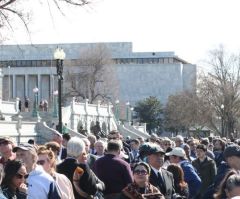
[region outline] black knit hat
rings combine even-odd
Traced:
[[[225,159],[232,156],[236,156],[240,157],[240,146],[239,146],[235,144],[231,144],[233,145],[230,145],[226,148],[225,149],[223,154]]]

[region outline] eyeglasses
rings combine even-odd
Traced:
[[[1,143],[0,141],[0,145],[8,145],[10,143],[7,141],[2,141]]]
[[[24,179],[22,178],[27,179],[29,175],[29,174],[24,175],[17,173],[15,176],[19,179]]]
[[[46,161],[44,160],[38,160],[37,163],[39,165],[44,165]]]
[[[147,175],[149,173],[145,170],[135,170],[133,173],[137,175]]]

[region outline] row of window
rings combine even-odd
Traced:
[[[115,63],[118,64],[157,64],[159,63],[161,64],[176,63],[180,61],[172,57],[169,58],[118,58],[114,59]],[[0,66],[5,67],[11,66],[12,67],[44,67],[48,66],[48,67],[57,65],[55,60],[14,60],[12,61],[0,61]],[[67,60],[65,61],[65,65],[76,66],[81,65],[81,60],[79,59],[74,59],[70,60]]]
[[[119,58],[115,59],[115,63],[118,64],[160,64],[158,63],[163,64],[176,63],[180,61],[172,57],[168,57],[170,58]]]

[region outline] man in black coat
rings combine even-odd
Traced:
[[[155,144],[152,144],[150,149],[149,152],[148,158],[148,162],[151,167],[151,172],[150,176],[149,181],[152,185],[156,186],[165,197],[167,199],[172,199],[173,195],[175,192],[174,186],[174,182],[173,175],[165,169],[161,168],[163,164],[164,160],[164,155],[165,153],[163,149],[159,146]]]

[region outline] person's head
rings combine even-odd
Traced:
[[[187,185],[186,184],[184,181],[184,173],[180,165],[176,164],[171,164],[167,167],[167,171],[171,172],[173,174],[174,182],[182,187],[183,186]]]
[[[23,162],[18,160],[10,160],[12,161],[8,161],[4,169],[4,174],[5,174],[2,182],[2,186],[6,186],[11,188],[11,189],[15,190],[21,186],[25,181],[25,180],[28,176],[28,174],[25,166]]]
[[[225,190],[227,198],[231,198],[236,196],[240,196],[240,175],[238,174],[234,174],[230,176],[229,177],[226,182],[226,185]]]
[[[167,156],[169,156],[170,163],[174,163],[177,164],[183,160],[187,159],[186,158],[186,154],[184,150],[185,149],[183,149],[180,147],[174,147],[176,148],[172,148],[174,149],[168,153],[164,154]]]
[[[87,161],[87,155],[85,149],[85,144],[81,138],[77,137],[72,137],[69,141],[67,145],[67,155],[70,157],[72,157],[76,159],[81,163],[86,163]]]
[[[180,147],[184,142],[184,140],[183,136],[179,135],[177,135],[175,139],[175,143],[176,147]]]
[[[166,151],[169,147],[172,147],[172,141],[168,138],[167,137],[163,139],[162,142],[163,149]]]
[[[232,198],[228,196],[233,195],[234,191],[236,194],[236,190],[234,190],[233,192],[234,186],[235,188],[238,183],[237,182],[238,181],[236,178],[236,181],[235,180],[231,179],[231,176],[239,175],[238,174],[236,170],[230,170],[230,171],[226,173],[222,181],[221,182],[217,192],[214,194],[214,198],[217,199],[228,198],[228,199]],[[227,186],[227,182],[230,177],[230,182],[228,182],[228,188]],[[234,182],[232,181],[234,181],[236,182]]]
[[[142,137],[141,137],[136,138],[139,140],[141,146],[144,142],[144,138]]]
[[[35,140],[34,139],[30,139],[29,138],[28,143],[34,145],[35,144]]]
[[[149,139],[149,142],[154,143],[155,143],[158,137],[154,132],[153,135],[152,133]]]
[[[214,140],[214,151],[224,151],[225,149],[225,145],[226,145],[225,141],[220,138],[218,138]]]
[[[185,152],[187,157],[191,156],[190,155],[190,146],[187,144],[183,144],[183,148]]]
[[[56,142],[53,141],[45,143],[46,148],[49,149],[54,152],[54,155],[57,160],[57,156],[59,155],[60,149],[60,145]]]
[[[199,143],[199,141],[193,138],[192,138],[188,140],[187,143],[190,147],[191,152],[192,151],[195,151],[196,149],[196,147]]]
[[[63,145],[62,144],[63,139],[61,134],[57,132],[54,132],[52,136],[52,141],[54,141],[58,143],[59,145]]]
[[[67,146],[67,144],[71,137],[70,134],[67,133],[63,134],[62,138],[63,137],[62,145],[65,147]]]
[[[207,146],[203,144],[199,144],[201,145],[197,145],[196,152],[196,154],[197,158],[202,159],[204,159],[206,156],[207,150]]]
[[[82,138],[83,141],[85,145],[85,150],[87,154],[90,152],[90,144],[91,144],[88,138]]]
[[[132,150],[138,150],[139,149],[140,143],[138,139],[132,139],[130,142],[130,146]]]
[[[223,154],[226,161],[229,166],[230,167],[237,170],[240,170],[240,146],[233,144],[225,148],[224,152]]]
[[[96,151],[96,154],[99,155],[104,155],[104,153],[106,149],[106,143],[104,141],[100,140],[98,140],[97,142],[96,140],[94,147]]]
[[[145,185],[149,180],[150,172],[151,171],[150,168],[147,163],[141,162],[138,163],[137,162],[133,168],[133,176],[134,180],[136,183],[136,184],[140,186],[140,187]]]
[[[16,152],[16,158],[17,160],[21,160],[25,165],[28,173],[32,171],[35,167],[37,162],[38,157],[37,154],[37,150],[35,146],[27,143],[28,144],[21,144],[18,146],[13,148],[13,152]]]
[[[50,149],[49,149],[44,145],[39,147],[37,152],[38,156],[38,159],[37,164],[42,166],[47,173],[52,174],[53,171],[55,171],[56,165],[56,159],[54,155],[54,152]]]
[[[4,158],[8,159],[12,154],[12,150],[14,146],[12,139],[9,137],[0,137],[0,153]]]
[[[207,146],[208,148],[209,143],[209,139],[207,138],[202,138],[201,143],[202,144]]]
[[[114,130],[113,130],[109,132],[108,136],[108,140],[113,140],[117,139],[117,140],[121,139],[121,135],[118,131]]]
[[[120,140],[110,140],[107,145],[107,153],[117,155],[119,155],[122,147],[122,144]]]
[[[95,135],[91,134],[92,135],[88,135],[88,137],[87,137],[90,142],[90,148],[93,149],[94,147],[94,145],[97,139]]]
[[[155,144],[151,144],[150,147],[148,154],[148,163],[153,167],[156,169],[160,169],[162,166],[164,162],[164,158],[165,152],[159,145]]]

